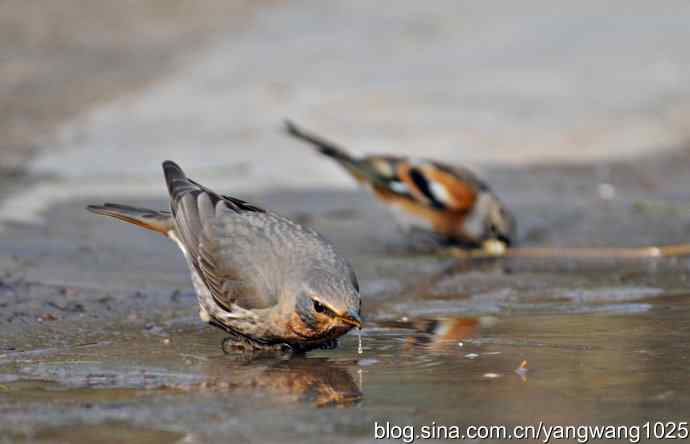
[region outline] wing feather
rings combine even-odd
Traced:
[[[186,177],[180,168],[172,162],[165,162],[164,167],[171,197],[171,205],[176,231],[186,251],[192,266],[217,304],[231,313],[234,307],[245,309],[263,309],[276,305],[285,291],[305,281],[305,274],[325,269],[334,270],[337,275],[350,276],[352,280],[356,279],[349,264],[337,255],[333,247],[316,233],[274,213],[265,211],[246,202],[232,197],[219,195]]]

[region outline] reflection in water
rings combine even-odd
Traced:
[[[426,344],[427,348],[432,351],[437,351],[445,348],[449,346],[453,346],[457,347],[458,342],[466,338],[475,334],[480,324],[478,318],[449,318],[445,319],[438,319],[418,321],[415,326],[418,330],[429,334],[429,336],[418,337],[413,341],[409,341],[408,344],[413,345],[416,343]]]
[[[214,392],[233,392],[245,390],[264,392],[276,397],[276,400],[291,403],[309,403],[319,407],[337,406],[348,407],[358,402],[362,397],[362,393],[349,370],[343,365],[336,364],[324,358],[313,358],[297,357],[278,359],[258,359],[240,364],[225,358],[209,360],[204,370],[205,380],[201,383],[179,387],[188,390],[194,390]]]
[[[479,331],[482,326],[493,325],[497,324],[497,319],[493,317],[454,317],[450,318],[421,319],[412,321],[388,322],[382,323],[383,327],[396,328],[414,329],[416,333],[405,338],[403,350],[408,351],[415,347],[422,347],[429,351],[436,352],[446,350],[451,347],[457,348],[464,339],[477,336]]]
[[[690,296],[666,299],[651,311],[634,315],[581,314],[577,316],[513,313],[501,315],[500,322],[491,316],[443,318],[394,322],[371,321],[366,324],[364,356],[356,355],[356,337],[346,336],[339,350],[283,359],[268,357],[251,359],[221,354],[217,348],[218,335],[194,329],[191,334],[179,333],[168,347],[160,347],[160,338],[116,342],[110,347],[79,349],[76,353],[26,359],[0,373],[3,416],[59,425],[93,421],[94,415],[147,427],[149,423],[139,418],[161,418],[148,413],[165,405],[165,418],[176,417],[178,429],[199,437],[198,442],[214,442],[226,435],[236,441],[267,442],[287,431],[306,430],[314,438],[336,430],[335,442],[352,442],[370,438],[373,421],[397,424],[522,424],[632,424],[651,419],[678,420],[679,412],[690,411],[690,397],[687,385],[690,326]],[[350,405],[366,399],[362,408],[334,411],[312,407]],[[243,430],[246,436],[260,436],[245,440],[233,438]],[[2,373],[26,380],[31,383],[2,378]],[[29,401],[33,416],[24,416]],[[122,363],[123,353],[133,357]],[[310,437],[293,442],[313,442]]]

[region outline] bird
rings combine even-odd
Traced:
[[[436,245],[473,249],[503,249],[515,243],[516,223],[514,216],[492,191],[488,185],[467,169],[432,160],[388,155],[372,155],[356,157],[337,144],[302,128],[289,120],[285,120],[285,132],[295,138],[312,145],[320,153],[333,160],[346,170],[358,182],[373,192],[378,199],[393,209],[400,226],[409,234],[422,233]]]
[[[337,346],[337,338],[355,327],[362,328],[361,301],[357,277],[350,263],[336,252],[334,246],[313,230],[293,222],[287,218],[234,197],[218,194],[186,176],[183,170],[174,162],[166,161],[162,164],[170,201],[170,209],[160,211],[112,203],[86,206],[89,211],[118,219],[161,234],[174,241],[183,253],[189,268],[200,308],[200,319],[230,334],[223,344],[224,351],[250,352],[259,351],[304,352],[317,348],[333,348]]]

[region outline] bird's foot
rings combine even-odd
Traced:
[[[338,343],[337,339],[332,339],[322,343],[319,347],[320,349],[325,350],[331,350],[337,348],[338,344]]]
[[[225,354],[246,353],[254,352],[256,347],[247,340],[238,338],[234,336],[230,336],[223,339],[221,346],[222,349]]]
[[[287,344],[264,344],[253,341],[247,338],[236,336],[229,336],[224,339],[221,346],[224,353],[227,354],[255,354],[265,352],[289,353],[294,350]]]

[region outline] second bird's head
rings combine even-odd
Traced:
[[[487,192],[480,195],[473,209],[465,219],[464,224],[464,230],[469,237],[475,239],[478,244],[482,245],[489,241],[500,241],[507,247],[513,245],[515,242],[517,228],[514,216],[510,212],[496,196]]]

